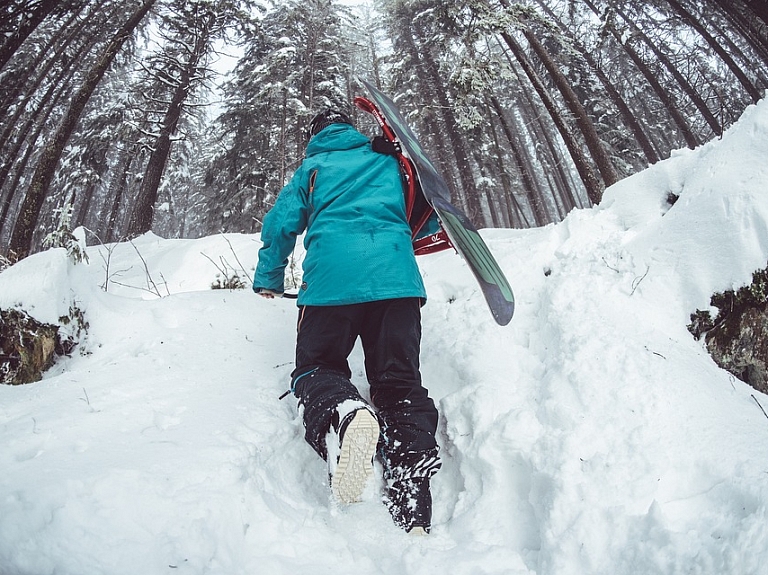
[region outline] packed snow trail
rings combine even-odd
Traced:
[[[331,502],[325,465],[305,442],[293,397],[279,401],[292,369],[296,308],[291,300],[262,300],[247,290],[210,290],[222,261],[255,265],[259,237],[235,234],[191,240],[164,240],[148,234],[127,245],[88,247],[90,264],[72,265],[60,249],[38,254],[0,274],[0,307],[21,306],[42,321],[55,322],[76,304],[90,324],[79,352],[57,364],[40,383],[0,389],[0,573],[15,574],[309,573],[605,575],[763,573],[768,562],[768,420],[756,403],[768,408],[768,399],[720,369],[685,329],[692,311],[707,308],[711,293],[744,284],[768,261],[768,204],[765,200],[768,148],[768,106],[763,100],[719,140],[660,163],[612,187],[598,208],[574,211],[563,223],[532,230],[487,230],[482,233],[513,284],[518,299],[515,317],[508,327],[495,326],[469,272],[454,254],[445,252],[419,259],[430,299],[423,309],[422,374],[442,414],[438,438],[445,464],[434,480],[434,529],[430,537],[414,538],[399,531],[376,498],[345,509]],[[367,394],[360,348],[350,358],[354,382]]]

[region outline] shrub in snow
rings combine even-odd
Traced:
[[[211,289],[227,289],[232,290],[243,289],[247,287],[248,283],[241,278],[236,272],[231,273],[216,274],[216,279],[211,285]]]
[[[85,250],[84,233],[81,238],[76,236],[71,229],[72,204],[68,204],[63,208],[56,211],[59,213],[59,220],[57,229],[46,236],[43,242],[44,248],[55,248],[60,247],[65,248],[70,259],[76,264],[84,261],[88,264],[88,257]]]

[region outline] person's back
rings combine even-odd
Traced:
[[[412,248],[398,163],[393,157],[374,152],[368,139],[348,124],[332,124],[314,136],[308,145],[306,158],[288,185],[282,190],[275,206],[265,217],[262,236],[266,248],[260,255],[254,285],[282,292],[282,275],[274,273],[294,247],[296,236],[306,229],[303,283],[299,295],[299,305],[342,305],[403,297],[427,298]]]
[[[403,297],[426,297],[411,244],[411,236],[405,213],[405,205],[399,168],[394,158],[373,151],[367,138],[348,124],[333,124],[311,139],[302,169],[309,182],[308,199],[309,207],[306,236],[304,242],[307,253],[304,265],[304,282],[299,303],[308,305],[347,304]]]

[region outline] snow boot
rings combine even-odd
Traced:
[[[411,534],[427,534],[431,531],[432,508],[432,500],[430,488],[430,479],[442,466],[436,449],[423,452],[416,452],[404,454],[396,464],[391,460],[385,460],[385,477],[387,485],[383,499],[396,525]]]
[[[429,533],[431,529],[432,501],[429,478],[421,477],[422,478],[407,479],[394,482],[387,487],[384,497],[384,501],[396,525],[410,534],[417,535],[424,535]]]
[[[334,415],[327,443],[332,493],[338,501],[344,504],[359,502],[373,475],[373,461],[380,433],[380,426],[374,413],[367,407],[363,406],[353,410],[341,417],[337,411]]]

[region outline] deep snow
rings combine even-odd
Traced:
[[[259,246],[258,236],[230,235],[191,240],[165,240],[149,234],[130,244],[88,247],[90,263],[73,265],[61,249],[35,255],[0,274],[0,307],[21,306],[42,321],[56,322],[74,304],[84,311],[90,328],[77,353],[57,364],[39,383],[0,389],[0,573],[7,575],[332,573],[585,575],[768,573],[768,420],[757,403],[768,409],[768,399],[718,367],[686,329],[691,311],[708,308],[710,293],[745,284],[768,260],[768,103],[763,99],[719,140],[676,155],[610,188],[599,208],[573,211],[563,223],[533,230],[485,230],[483,234],[510,278],[517,296],[517,314],[507,328],[495,325],[467,269],[454,253],[445,252],[419,259],[431,299],[423,311],[422,375],[441,412],[439,436],[445,466],[434,480],[434,530],[428,538],[409,537],[398,530],[376,498],[345,509],[331,503],[324,465],[304,442],[294,398],[276,399],[287,387],[292,364],[296,310],[293,300],[263,300],[249,291],[209,290],[220,266],[253,268]],[[356,349],[351,360],[356,383],[366,392],[361,352]],[[681,196],[673,208],[665,201],[670,192]],[[150,276],[163,298],[151,293]]]

